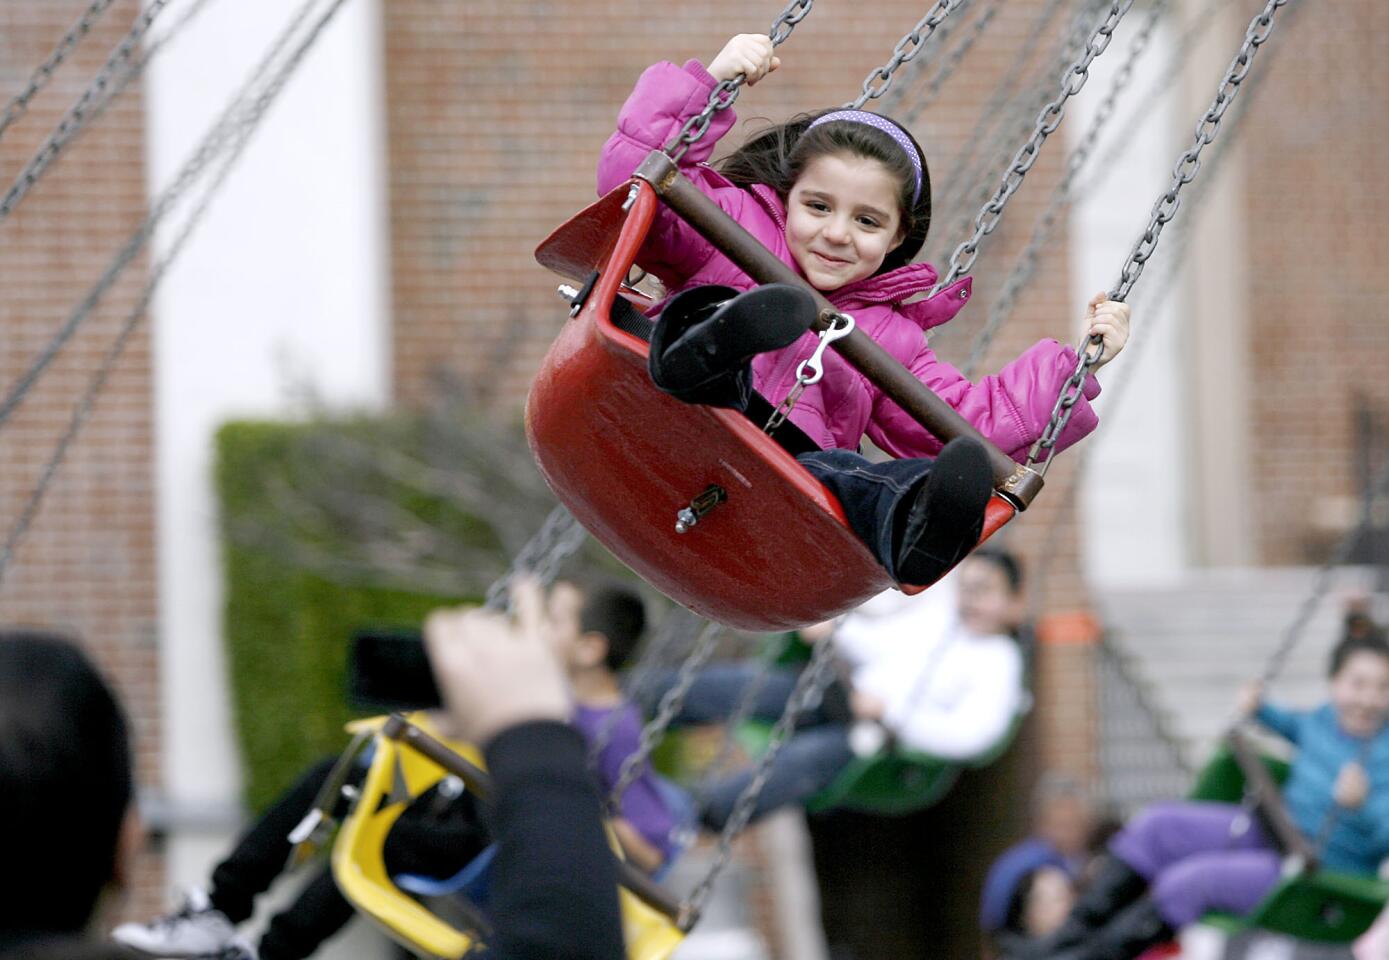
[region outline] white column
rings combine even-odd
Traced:
[[[1087,518],[1082,546],[1086,576],[1097,586],[1169,580],[1189,564],[1184,417],[1180,297],[1159,289],[1164,270],[1155,257],[1129,301],[1133,306],[1133,338],[1127,351],[1098,374],[1103,391],[1096,405],[1102,427],[1087,441],[1089,462],[1082,484],[1079,514]],[[1106,180],[1078,197],[1072,209],[1070,258],[1073,313],[1078,324],[1090,295],[1114,287],[1124,260],[1147,222],[1153,201],[1167,184],[1183,127],[1174,97],[1167,91],[1147,100],[1155,79],[1174,51],[1176,31],[1168,23],[1160,24],[1094,154],[1111,168]],[[1139,4],[1126,16],[1108,52],[1093,64],[1091,79],[1063,125],[1069,148],[1085,130],[1126,54],[1131,37],[1148,12]],[[1116,385],[1127,378],[1126,395],[1118,409],[1110,409]],[[1127,135],[1122,151],[1110,158],[1111,145]],[[1142,122],[1134,127],[1130,119],[1141,102]],[[1170,227],[1162,242],[1170,246],[1175,238]],[[1082,173],[1082,184],[1094,174]],[[1082,332],[1077,324],[1072,341]]]
[[[161,288],[154,311],[159,576],[165,789],[177,821],[239,801],[240,777],[230,717],[222,644],[223,593],[211,468],[214,430],[232,417],[289,417],[303,385],[329,404],[375,407],[389,395],[389,305],[380,0],[349,0],[275,103],[192,243]],[[298,5],[278,0],[212,2],[157,56],[146,77],[148,178],[151,197],[164,186]],[[226,837],[175,829],[169,847],[171,884],[206,883],[208,860],[224,851]],[[167,27],[190,5],[174,4],[161,20]],[[166,228],[155,247],[162,250],[172,237]]]

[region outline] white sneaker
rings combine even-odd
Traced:
[[[213,908],[205,891],[195,888],[189,890],[182,905],[177,911],[144,924],[129,923],[118,926],[112,933],[113,940],[143,953],[162,958],[221,958],[230,947],[245,945],[247,952],[241,955],[233,954],[227,960],[239,960],[240,955],[254,960],[255,953],[236,936],[235,927],[223,913]]]

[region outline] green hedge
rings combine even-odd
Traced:
[[[220,499],[225,583],[225,635],[235,723],[245,767],[246,801],[253,810],[262,809],[312,761],[345,745],[342,725],[352,716],[344,700],[347,639],[355,628],[368,623],[418,624],[430,609],[463,597],[430,595],[380,587],[343,585],[294,567],[281,550],[245,544],[235,532],[248,522],[264,522],[267,509],[267,482],[300,454],[299,447],[316,426],[240,421],[221,428],[216,439],[216,484]]]

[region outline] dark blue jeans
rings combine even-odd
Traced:
[[[854,757],[849,745],[847,709],[841,706],[831,692],[820,703],[797,719],[797,728],[778,754],[752,812],[754,819],[783,806],[803,801],[829,786]],[[782,715],[794,687],[799,672],[751,661],[715,664],[706,669],[693,683],[672,725],[695,725],[723,722],[737,709],[749,684],[761,682],[750,716],[773,722]],[[720,830],[727,821],[739,796],[753,777],[751,766],[721,777],[706,786],[702,820],[710,829]],[[673,671],[657,677],[635,695],[652,711],[674,683],[677,675]]]
[[[922,483],[931,470],[933,461],[917,458],[875,463],[852,451],[836,449],[799,455],[798,461],[836,496],[843,508],[850,526],[891,576],[898,580],[896,560],[900,545],[898,538],[906,523],[906,515]]]

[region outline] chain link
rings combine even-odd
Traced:
[[[1112,299],[1124,301],[1156,247],[1163,228],[1175,215],[1179,206],[1179,194],[1184,186],[1194,180],[1200,169],[1201,151],[1216,138],[1224,114],[1237,95],[1240,84],[1248,73],[1257,50],[1271,35],[1277,10],[1290,0],[1268,0],[1261,12],[1251,21],[1240,49],[1231,63],[1211,105],[1197,125],[1193,145],[1180,156],[1173,170],[1173,179],[1168,189],[1155,203],[1147,227],[1137,242],[1121,270],[1120,281],[1111,294]]]
[[[54,132],[35,154],[0,201],[0,222],[9,215],[47,169],[83,128],[93,106],[100,103],[104,92],[135,54],[141,39],[170,0],[151,0],[147,7],[86,89],[60,122]]]
[[[878,99],[891,88],[896,71],[904,64],[914,59],[924,46],[941,22],[952,13],[966,5],[967,0],[938,0],[921,20],[898,41],[889,60],[881,66],[869,72],[862,83],[862,91],[857,98],[844,104],[845,109],[860,109],[871,99]]]
[[[56,70],[107,9],[111,6],[114,0],[94,0],[78,20],[64,35],[46,59],[37,67],[23,90],[9,101],[0,115],[0,137],[9,126],[26,112],[29,102],[51,79]]]
[[[214,159],[220,159],[220,167],[167,250],[152,269],[140,295],[77,404],[68,425],[0,550],[0,582],[5,574],[17,548],[36,517],[44,496],[54,483],[69,448],[89,416],[130,339],[146,315],[158,285],[186,245],[268,110],[314,43],[346,0],[334,0],[258,94],[250,96],[263,74],[267,72],[318,0],[308,0],[209,133],[209,140],[215,139],[220,148],[204,157],[200,149],[180,173],[180,181],[187,180],[179,195],[198,178],[194,175],[182,176],[195,166],[198,174]],[[160,197],[166,212],[178,197],[166,195]],[[94,306],[99,296],[88,295],[83,304]],[[108,280],[105,274],[97,286]],[[135,234],[140,238],[143,227]]]
[[[678,163],[690,147],[699,142],[705,135],[715,115],[731,106],[736,100],[740,89],[746,80],[746,75],[740,74],[732,79],[718,82],[701,112],[689,118],[675,135],[663,148],[663,152],[673,161]],[[793,0],[783,10],[773,23],[768,34],[775,48],[789,38],[794,29],[811,11],[814,0]]]
[[[924,93],[900,119],[902,126],[910,127],[935,101],[944,85],[952,76],[997,15],[1004,0],[991,0],[972,24],[972,28],[950,52],[940,67],[928,82]]]
[[[1038,115],[1031,135],[1015,154],[1010,166],[993,196],[976,215],[974,234],[957,247],[950,259],[948,270],[931,291],[932,296],[969,271],[978,255],[978,248],[984,237],[992,233],[1000,221],[1006,203],[1021,185],[1026,174],[1035,163],[1048,136],[1057,129],[1063,119],[1065,103],[1083,88],[1088,79],[1090,65],[1109,45],[1114,30],[1123,16],[1133,4],[1134,0],[1115,0],[1110,5],[1107,15],[1095,29],[1080,56],[1066,71],[1060,82],[1060,92]]]
[[[1032,98],[1019,95],[1016,88],[1035,47],[1046,33],[1046,28],[1062,7],[1064,0],[1050,0],[1030,25],[1027,34],[1029,39],[1013,59],[1008,71],[995,87],[983,109],[978,114],[973,129],[965,141],[959,156],[941,182],[952,184],[952,188],[940,203],[933,198],[933,224],[954,223],[957,207],[962,211],[968,208],[976,190],[962,185],[979,172],[987,170],[987,165],[974,163],[975,156],[995,125],[1001,124],[1005,132],[1013,129],[1012,116],[1021,107],[1019,126],[1023,115],[1030,119],[1043,104],[1039,101],[1034,108],[1027,103]],[[937,262],[949,253],[948,249],[927,257],[930,262]],[[958,231],[954,228],[944,232],[937,227],[935,234],[947,238]],[[968,220],[963,220],[957,227],[961,234],[968,226]],[[993,157],[998,153],[991,146],[984,157]],[[1004,142],[1011,143],[1013,138],[1011,132]],[[1061,62],[1068,62],[1071,58],[1068,53]],[[1066,40],[1064,34],[1061,43],[1066,50]]]
[[[897,83],[881,98],[879,112],[896,118],[898,107],[910,92],[911,84],[921,79],[922,70],[905,72]],[[965,0],[955,10],[954,16],[946,19],[932,35],[929,42],[934,46],[944,47],[959,27],[968,20],[968,15],[975,0]],[[924,69],[927,58],[923,58],[920,67]]]
[[[1076,178],[1087,162],[1103,130],[1112,116],[1119,96],[1128,86],[1136,64],[1148,47],[1157,26],[1166,14],[1169,0],[1155,0],[1128,50],[1128,54],[1081,140],[1070,153],[1063,176],[1054,188],[1047,207],[1036,223],[1030,238],[992,306],[987,320],[977,337],[962,371],[967,378],[973,376],[997,333],[1011,312],[1018,297],[1034,275],[1039,256],[1051,237],[1062,211],[1069,206]]]
[[[723,633],[723,627],[715,622],[706,622],[690,654],[682,663],[673,685],[662,697],[654,716],[644,726],[641,732],[637,749],[624,760],[615,783],[609,795],[608,804],[612,811],[620,810],[621,797],[640,775],[653,750],[663,738],[666,731],[682,707],[690,688],[703,666],[713,654]],[[694,614],[682,609],[673,614],[698,620]]]
[[[772,767],[799,716],[813,705],[823,693],[824,687],[832,673],[834,647],[832,635],[828,633],[815,642],[810,660],[798,678],[784,710],[770,732],[767,747],[754,766],[751,780],[739,795],[720,835],[716,852],[709,868],[682,903],[682,920],[690,921],[699,916],[707,902],[717,878],[730,860],[734,841],[750,821],[758,799],[770,776]]]

